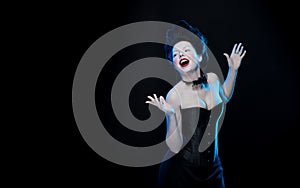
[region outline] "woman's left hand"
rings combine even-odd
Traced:
[[[226,56],[228,62],[229,68],[232,68],[233,70],[237,70],[239,67],[241,63],[242,58],[245,56],[246,52],[246,50],[243,51],[243,47],[240,42],[239,45],[235,44],[234,46],[231,54],[229,58],[229,55],[226,53],[223,54]]]

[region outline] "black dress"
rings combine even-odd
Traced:
[[[216,136],[219,128],[218,124],[224,108],[224,104],[220,103],[211,110],[209,110],[199,107],[194,107],[185,109],[181,109],[182,117],[182,131],[184,140],[184,146],[176,155],[161,163],[159,171],[158,184],[158,188],[192,188],[196,187],[200,188],[223,188],[224,186],[223,169],[218,154],[218,141]],[[201,152],[199,151],[200,141],[202,148],[206,148]],[[169,150],[165,157],[174,154]],[[212,115],[218,114],[218,118],[212,118]]]

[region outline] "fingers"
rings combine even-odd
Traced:
[[[154,99],[150,96],[146,96],[153,102],[154,102]]]
[[[159,104],[159,101],[156,95],[157,94],[154,94],[155,100],[156,103]]]
[[[161,103],[159,101],[156,94],[154,94],[154,98],[150,96],[146,96],[151,100],[149,101],[144,102],[150,104],[157,106]],[[162,96],[159,98],[164,98]]]
[[[242,43],[237,44],[239,45],[235,44],[232,51],[232,54],[237,54],[241,56],[242,59],[245,55],[246,53],[246,49],[244,52],[243,49],[244,51],[244,46],[242,46]],[[228,55],[225,55],[225,53],[223,54],[227,57],[225,58],[228,58]]]
[[[240,42],[236,49],[235,53],[238,54],[239,54],[240,49],[241,45],[241,44]]]
[[[175,112],[175,111],[165,100],[163,96],[160,96],[159,99],[157,98],[156,94],[154,94],[154,98],[150,96],[146,96],[152,101],[146,101],[145,103],[151,104],[157,107],[161,110],[168,114],[176,113]]]
[[[164,96],[160,96],[160,100],[163,101],[165,101],[163,97]]]
[[[160,97],[160,101],[162,105],[165,105],[165,101],[163,97],[161,95]]]
[[[149,104],[156,105],[154,103],[150,101],[148,101],[144,102]]]
[[[246,53],[246,49],[241,56],[242,59],[245,55]]]
[[[242,54],[243,50],[244,47],[242,46],[238,53],[240,56]]]
[[[234,54],[236,50],[237,44],[234,45],[231,55],[232,54]]]
[[[223,53],[223,54],[227,59],[228,61],[229,59],[229,55],[227,53]]]
[[[158,104],[155,104],[155,100],[150,96],[146,96],[152,101],[146,101],[145,103],[151,104],[156,106]]]

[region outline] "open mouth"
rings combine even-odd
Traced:
[[[185,67],[189,64],[189,60],[185,58],[182,58],[179,63],[181,67]]]

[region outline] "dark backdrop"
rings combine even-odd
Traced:
[[[88,6],[78,3],[76,8],[70,5],[64,6],[54,6],[55,21],[47,20],[51,22],[51,28],[58,37],[59,52],[66,58],[59,65],[62,72],[69,72],[68,76],[64,75],[69,81],[65,86],[68,90],[70,97],[73,79],[78,63],[88,47],[100,37],[111,30],[128,23],[150,20],[172,22],[183,19],[198,27],[208,39],[208,45],[220,64],[222,71],[226,75],[228,67],[223,52],[230,52],[234,43],[242,42],[247,50],[247,54],[239,71],[234,95],[227,107],[224,123],[219,135],[220,149],[220,155],[223,163],[226,184],[228,188],[245,187],[269,187],[277,185],[289,187],[298,180],[299,156],[296,152],[299,147],[297,137],[299,128],[297,76],[298,59],[295,57],[298,52],[298,35],[299,29],[295,28],[298,13],[292,1],[275,2],[271,1],[239,1],[235,0],[221,1],[180,1],[176,0],[158,1],[110,1]],[[120,184],[125,187],[155,187],[158,170],[158,165],[142,168],[133,168],[116,165],[104,159],[94,152],[85,142],[79,132],[72,113],[70,98],[67,112],[71,117],[67,123],[57,126],[57,132],[63,133],[55,158],[55,162],[49,166],[54,172],[49,181],[70,184],[85,183],[92,183],[99,187],[114,187]],[[125,142],[131,144],[150,145],[160,140],[164,134],[165,125],[161,125],[156,131],[149,134],[140,135],[122,128],[111,114],[112,112],[106,101],[110,100],[109,94],[112,80],[124,66],[140,58],[154,56],[161,56],[163,52],[159,45],[149,44],[140,44],[121,51],[112,58],[99,78],[96,90],[96,99],[99,115],[107,121],[115,123],[116,127],[109,129],[111,134]],[[141,119],[149,117],[147,106],[137,102],[142,102],[145,98],[146,93],[153,93],[159,87],[163,96],[171,86],[160,80],[156,79],[148,79],[139,82],[132,92],[129,104],[135,116]]]

